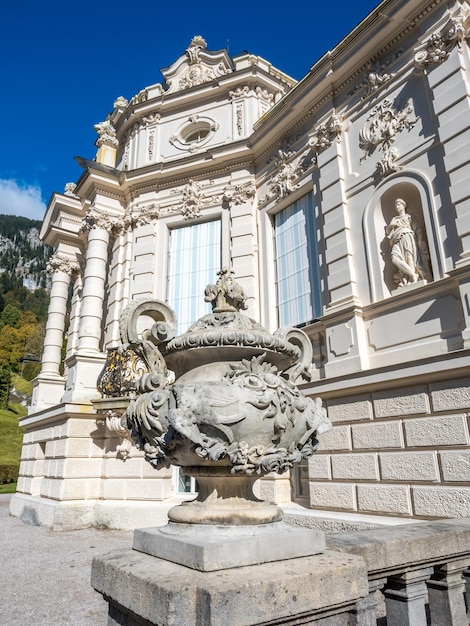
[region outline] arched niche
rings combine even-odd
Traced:
[[[407,203],[406,212],[413,216],[414,227],[420,228],[424,245],[428,251],[428,265],[429,271],[428,280],[435,280],[442,276],[442,254],[438,236],[436,213],[432,198],[430,184],[421,174],[412,172],[401,172],[387,178],[375,191],[366,208],[363,222],[365,246],[369,273],[371,301],[376,302],[389,297],[405,287],[399,287],[394,280],[394,276],[397,272],[397,267],[392,263],[390,241],[386,234],[386,227],[396,215],[395,202],[399,197]]]

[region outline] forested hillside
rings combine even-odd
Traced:
[[[11,215],[0,215],[0,368],[5,368],[13,372],[19,372],[29,380],[35,376],[39,366],[37,362],[41,355],[49,298],[49,278],[46,272],[46,264],[53,251],[39,241],[39,233],[41,222]]]

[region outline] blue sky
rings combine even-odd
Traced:
[[[117,96],[121,95],[129,99],[144,87],[161,81],[160,68],[166,67],[184,53],[194,34],[203,36],[210,50],[227,48],[234,57],[245,50],[266,59],[279,69],[299,80],[324,53],[332,48],[378,5],[378,0],[319,2],[312,0],[290,0],[276,9],[274,2],[266,0],[241,0],[231,3],[201,1],[121,0],[82,0],[78,3],[56,0],[3,0],[0,29],[2,144],[0,155],[0,213],[11,213],[42,220],[50,195],[55,191],[63,192],[66,182],[76,182],[82,171],[74,159],[78,155],[92,160],[96,153],[94,124],[104,120]]]

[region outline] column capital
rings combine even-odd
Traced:
[[[80,229],[80,233],[89,232],[96,229],[100,229],[105,231],[114,238],[118,236],[122,232],[125,227],[122,218],[116,215],[110,215],[107,211],[96,209],[95,207],[91,207],[83,218]]]
[[[67,257],[57,253],[55,253],[48,262],[45,270],[52,274],[62,272],[66,274],[72,278],[75,278],[80,272],[80,266],[78,262],[74,261]]]

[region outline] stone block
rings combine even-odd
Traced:
[[[95,416],[90,416],[89,418],[83,419],[70,418],[67,422],[67,428],[66,437],[92,437],[97,435],[101,430],[99,426],[97,426]]]
[[[442,480],[446,482],[464,482],[468,483],[470,479],[470,450],[460,450],[444,451],[439,453],[442,471]]]
[[[59,466],[59,475],[76,478],[97,478],[101,477],[102,471],[102,459],[94,459],[68,458],[64,460],[63,474]]]
[[[435,452],[421,452],[411,451],[409,452],[400,452],[382,453],[379,455],[380,463],[380,472],[382,480],[403,481],[439,481],[439,473],[437,463],[437,456]]]
[[[125,478],[142,478],[142,466],[145,461],[141,458],[129,458],[124,461],[120,458],[116,458],[116,452],[114,451],[103,463],[103,476],[106,478],[116,478],[120,477]]]
[[[369,485],[363,484],[357,486],[357,502],[359,511],[378,512],[399,515],[411,515],[411,505],[409,487],[404,485]]]
[[[425,414],[429,412],[428,399],[425,386],[417,386],[409,388],[396,390],[378,392],[373,394],[373,401],[376,418],[381,418]]]
[[[439,137],[443,143],[448,139],[455,136],[469,127],[469,108],[466,100],[460,100],[441,114],[439,121]]]
[[[257,497],[268,502],[275,503],[281,503],[290,502],[292,497],[292,490],[289,473],[287,473],[282,475],[270,474],[256,482],[257,493]]]
[[[377,455],[372,453],[354,453],[350,454],[332,455],[332,471],[333,479],[352,480],[377,480],[379,476],[378,471],[378,466]]]
[[[229,623],[238,626],[251,626],[275,621],[289,626],[301,623],[316,622],[322,611],[332,606],[337,607],[340,614],[368,593],[367,572],[361,557],[328,551],[324,554],[247,567],[241,567],[215,572],[201,572],[132,550],[115,550],[103,556],[94,559],[92,567],[92,585],[118,608],[123,607],[150,623],[168,626],[195,626],[200,625],[225,626]],[[122,613],[114,623],[125,624]],[[347,623],[338,615],[337,625]]]
[[[428,486],[416,486],[412,488],[414,514],[421,516],[454,518],[452,517],[470,517],[470,487]]]
[[[122,479],[109,479],[102,481],[102,498],[105,500],[125,500],[126,496],[127,481]]]
[[[325,433],[322,433],[319,439],[320,442],[318,451],[351,450],[351,431],[350,426],[334,426],[331,430]]]
[[[449,74],[446,80],[436,87],[433,93],[433,106],[434,110],[438,115],[443,112],[455,103],[468,98],[468,88],[463,73],[458,71],[452,74]]]
[[[351,398],[341,398],[333,400],[329,400],[327,403],[328,416],[333,423],[350,421],[367,420],[373,419],[371,398],[368,394],[358,396],[354,396]]]
[[[467,420],[464,415],[448,415],[439,417],[429,417],[418,419],[405,420],[404,424],[407,446],[411,447],[415,447],[430,446],[428,447],[455,445],[467,444],[469,440]]]
[[[321,479],[331,479],[331,468],[330,455],[316,453],[308,459],[308,474],[309,478],[314,480]]]
[[[393,421],[389,422],[363,424],[351,426],[352,434],[353,449],[372,449],[399,448],[403,448],[403,439],[402,426],[400,421]]]
[[[133,548],[138,551],[182,565],[198,571],[213,571],[309,556],[323,552],[325,547],[325,537],[323,531],[295,528],[280,522],[266,525],[233,527],[197,525],[193,527],[171,522],[162,528],[152,528],[136,529],[134,535]]]
[[[309,482],[310,494],[310,504],[311,508],[326,508],[337,509],[356,510],[356,501],[355,486],[352,484],[337,483],[329,482],[325,483],[317,482]]]
[[[126,499],[131,500],[161,500],[168,496],[167,489],[167,481],[163,481],[153,478],[155,479],[150,479],[130,480],[127,482]]]
[[[445,63],[434,64],[430,66],[428,72],[427,72],[429,84],[433,90],[435,88],[440,84],[446,81],[451,74],[461,71],[462,67],[461,66],[460,55],[456,46],[450,53],[445,62]]]
[[[437,412],[442,411],[454,411],[459,409],[470,410],[470,378],[466,378],[455,380],[430,384],[430,392],[432,403],[433,411]]]

